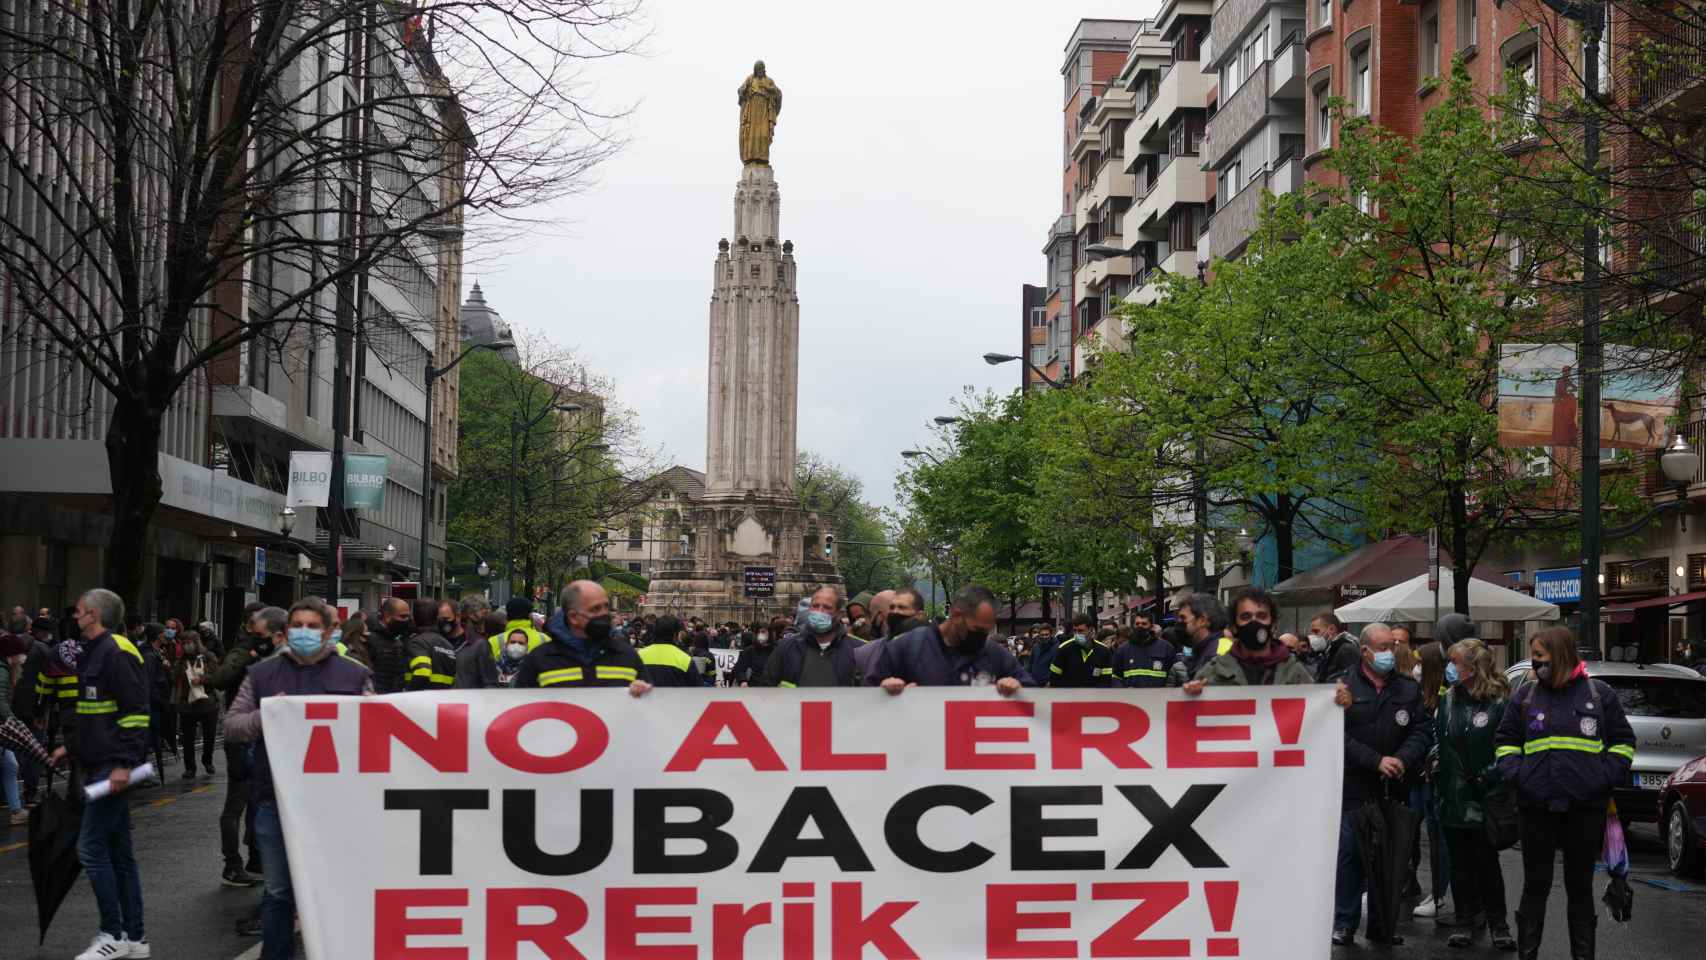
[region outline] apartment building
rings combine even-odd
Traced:
[[[1045,378],[1061,384],[1074,376],[1074,354],[1077,338],[1096,326],[1105,312],[1104,292],[1129,289],[1132,266],[1128,258],[1094,273],[1081,272],[1090,258],[1085,248],[1099,243],[1102,231],[1116,225],[1131,201],[1130,178],[1117,163],[1102,164],[1103,134],[1096,122],[1098,105],[1125,63],[1133,39],[1147,22],[1134,20],[1084,19],[1077,24],[1067,43],[1061,73],[1063,83],[1061,213],[1051,225],[1043,248],[1048,274],[1038,327],[1032,328],[1032,295],[1021,289],[1026,327],[1019,341],[1027,363],[1021,363],[1024,389],[1047,385]],[[1122,91],[1100,116],[1101,121],[1131,121],[1130,100]],[[1034,364],[1033,337],[1042,340],[1044,363]]]
[[[442,216],[432,231],[406,231],[378,265],[312,296],[302,295],[325,278],[325,260],[300,254],[309,247],[337,248],[359,220],[351,190],[345,207],[321,190],[280,190],[270,225],[308,239],[280,252],[257,238],[243,270],[222,281],[196,320],[187,351],[278,302],[294,303],[302,318],[198,368],[174,394],[157,455],[163,495],[149,534],[141,596],[126,598],[140,615],[211,619],[229,635],[248,600],[279,603],[326,590],[332,564],[342,561],[343,597],[370,609],[393,582],[417,577],[424,465],[431,459],[444,477],[455,473],[455,377],[440,379],[441,398],[434,457],[425,449],[425,368],[456,343],[462,245],[459,214]],[[106,441],[114,399],[17,305],[11,277],[0,279],[0,461],[0,597],[28,606],[62,607],[102,580],[112,505]],[[373,125],[374,158],[363,176],[371,183],[368,234],[456,203],[466,128],[423,31],[373,32],[374,93],[389,103]],[[335,393],[344,388],[350,416],[345,452],[388,457],[383,507],[342,513],[343,545],[335,558],[330,550],[331,511],[304,509],[287,524],[284,512],[290,452],[332,449]],[[353,46],[304,55],[280,71],[281,121],[310,132],[363,96],[344,65]],[[35,204],[34,223],[53,223],[44,190],[22,182],[33,172],[14,169],[0,191],[9,204]],[[19,32],[39,28],[48,7],[27,3],[4,15]],[[330,327],[340,322],[359,332],[341,377]],[[23,128],[26,118],[3,115],[21,101],[0,102],[0,126]],[[443,501],[434,507],[434,542],[443,543]],[[271,143],[298,150],[287,135],[273,131]],[[86,144],[87,157],[109,156],[96,145]],[[89,325],[94,317],[67,316],[64,322]],[[441,545],[431,565],[442,566]]]
[[[1201,56],[1202,69],[1213,77],[1216,85],[1203,148],[1203,166],[1213,176],[1214,211],[1209,223],[1209,248],[1214,257],[1232,258],[1241,254],[1257,225],[1263,190],[1281,194],[1297,189],[1302,183],[1301,159],[1304,151],[1304,4],[1263,0],[1225,0],[1213,9],[1207,50]],[[1362,0],[1366,6],[1375,6],[1375,0]]]
[[[1159,278],[1166,273],[1193,273],[1209,256],[1206,237],[1210,191],[1200,163],[1213,80],[1201,70],[1201,55],[1210,30],[1211,0],[1169,0],[1163,4],[1148,30],[1137,38],[1118,81],[1132,93],[1137,119],[1126,128],[1124,154],[1128,170],[1134,177],[1135,209],[1125,217],[1125,239],[1133,252],[1135,272],[1127,301],[1153,304],[1160,294]]]

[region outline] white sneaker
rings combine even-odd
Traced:
[[[102,931],[92,941],[89,947],[77,956],[74,960],[117,960],[134,956],[129,942],[121,938],[116,939]]]
[[[1413,911],[1413,916],[1417,918],[1436,918],[1443,910],[1443,901],[1429,898],[1422,901]]]
[[[144,938],[138,941],[128,941],[128,945],[130,950],[129,957],[132,960],[148,960],[151,956],[151,947],[145,936]]]

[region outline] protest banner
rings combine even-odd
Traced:
[[[1211,689],[1195,699],[1174,691],[1027,691],[1010,700],[987,688],[912,688],[895,697],[873,689],[750,690],[745,694],[659,690],[639,699],[622,690],[433,692],[366,698],[269,698],[262,704],[265,734],[309,956],[323,958],[692,958],[1027,957],[1326,957],[1343,768],[1343,716],[1328,687]]]
[[[716,683],[723,686],[723,678],[726,673],[733,670],[739,657],[740,651],[728,648],[709,648],[714,659],[717,673]]]

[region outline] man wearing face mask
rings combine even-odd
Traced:
[[[939,625],[925,622],[902,635],[887,640],[871,674],[865,678],[865,685],[879,685],[891,695],[900,694],[909,686],[994,686],[999,695],[1010,698],[1023,686],[1035,686],[1030,675],[1005,646],[988,641],[996,626],[995,598],[988,589],[973,585],[963,588],[951,599],[949,617]]]
[[[416,599],[412,609],[413,632],[406,643],[407,664],[406,669],[406,690],[448,690],[455,681],[456,653],[454,644],[439,632],[439,605],[431,599]]]
[[[753,643],[741,651],[730,674],[731,681],[739,686],[744,687],[762,683],[765,667],[775,648],[774,639],[776,632],[772,626],[759,623],[754,625]]]
[[[1314,683],[1314,678],[1279,638],[1268,617],[1253,616],[1244,619],[1234,630],[1232,643],[1226,652],[1212,657],[1202,664],[1194,678],[1182,686],[1185,693],[1196,696],[1208,685],[1221,686],[1295,685]]]
[[[1057,651],[1049,668],[1048,686],[1055,688],[1096,688],[1110,686],[1113,676],[1112,657],[1107,648],[1097,641],[1095,621],[1091,614],[1081,613],[1072,618],[1073,632]]]
[[[849,635],[838,617],[840,604],[839,595],[834,587],[824,586],[810,596],[802,631],[780,646],[767,662],[764,674],[765,686],[798,687],[857,686],[857,670],[854,657],[854,645],[859,642]]]
[[[583,580],[570,583],[561,591],[559,608],[548,620],[545,631],[550,639],[525,655],[513,685],[518,688],[546,688],[627,686],[633,696],[643,696],[653,688],[643,677],[644,664],[635,649],[625,640],[612,635],[613,625],[608,594],[599,583]]]
[[[1361,664],[1344,679],[1340,693],[1341,701],[1348,695],[1345,717],[1345,766],[1336,876],[1332,941],[1336,945],[1352,944],[1361,919],[1361,898],[1366,883],[1355,823],[1356,813],[1367,803],[1406,803],[1409,791],[1406,779],[1418,771],[1432,744],[1433,718],[1426,710],[1417,681],[1396,671],[1393,631],[1383,623],[1365,626],[1361,636]],[[1403,943],[1402,938],[1391,933],[1397,918],[1369,916],[1369,930],[1380,932],[1370,938],[1390,943]]]
[[[1113,665],[1113,676],[1117,685],[1135,688],[1153,688],[1165,686],[1179,655],[1171,644],[1156,634],[1150,617],[1139,613],[1134,619],[1131,641],[1117,650]]]
[[[638,653],[645,666],[645,677],[654,686],[687,687],[703,687],[703,677],[694,659],[680,646],[688,633],[677,617],[666,615],[659,618],[647,642],[639,647]]]
[[[285,644],[279,655],[254,664],[242,683],[226,721],[227,740],[253,744],[251,776],[257,840],[262,851],[263,895],[261,907],[262,957],[266,960],[288,960],[294,955],[294,925],[295,903],[283,833],[262,729],[261,706],[267,697],[310,695],[371,695],[375,692],[370,671],[352,658],[337,655],[333,634],[336,614],[319,598],[305,598],[290,608]]]
[[[378,626],[369,636],[369,649],[373,664],[373,681],[376,691],[381,694],[403,692],[409,679],[407,641],[414,631],[414,619],[408,602],[400,598],[388,597],[380,601],[380,618]]]
[[[1308,641],[1311,649],[1317,652],[1318,658],[1313,666],[1318,684],[1335,682],[1356,668],[1359,658],[1359,645],[1356,637],[1349,633],[1332,610],[1322,610],[1311,619]]]

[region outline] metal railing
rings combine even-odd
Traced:
[[[1635,56],[1640,101],[1645,104],[1657,102],[1680,90],[1700,85],[1706,78],[1706,8],[1679,6],[1672,11],[1653,15],[1656,22],[1645,24],[1653,33],[1641,41],[1642,50]]]

